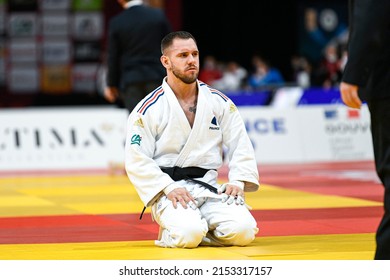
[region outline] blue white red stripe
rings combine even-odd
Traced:
[[[211,93],[214,94],[218,95],[219,96],[226,102],[230,99],[229,98],[221,92],[208,86]]]
[[[212,94],[215,94],[219,96],[226,102],[230,99],[229,98],[221,92],[211,87],[203,82],[199,81],[199,85],[202,86],[207,86]]]
[[[164,95],[164,91],[162,87],[160,86],[146,99],[138,110],[137,112],[143,115],[144,115],[149,108],[155,103],[156,103],[159,98],[163,95]]]

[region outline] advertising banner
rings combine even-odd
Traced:
[[[373,159],[373,153],[370,126],[370,118],[367,106],[363,106],[361,110],[350,109],[345,106],[307,106],[303,108],[299,108],[298,112],[300,121],[302,140],[305,156],[305,161],[338,161],[342,160],[346,161],[355,160],[369,160]]]
[[[42,68],[42,91],[46,93],[55,94],[70,94],[71,84],[71,74],[70,67],[65,64],[63,65],[44,65]]]
[[[247,131],[255,149],[256,157],[259,162],[265,162],[269,163],[280,162],[301,162],[304,156],[303,152],[298,115],[295,113],[296,109],[276,110],[269,107],[260,107],[255,106],[251,107],[238,107],[245,123]]]
[[[37,40],[33,40],[25,38],[15,38],[9,41],[9,56],[11,63],[37,63],[39,54],[39,49]]]
[[[42,110],[35,109],[29,110],[0,110],[0,171],[24,170],[22,171],[53,170],[106,169],[111,161],[123,162],[125,126],[128,112],[114,108],[95,108],[71,109],[54,108]]]
[[[79,62],[94,62],[99,61],[99,59],[104,51],[102,50],[102,46],[100,42],[98,41],[92,41],[85,42],[77,41],[73,43],[73,57],[74,61]]]
[[[24,109],[4,110],[0,111],[0,171],[53,170],[107,169],[113,164],[123,164],[126,122],[128,113],[123,109],[102,107],[100,108],[71,108],[34,109],[28,110]],[[238,107],[254,147],[257,162],[263,164],[326,162],[373,160],[373,154],[370,131],[369,112],[365,106],[360,111],[351,110],[344,106],[320,106],[291,108],[282,110],[273,109],[268,107],[256,106],[252,107]]]
[[[73,34],[74,38],[86,40],[91,39],[99,39],[103,36],[104,28],[104,22],[102,13],[98,12],[76,12],[73,17]]]
[[[11,37],[13,36],[17,37],[22,36],[33,36],[37,35],[38,31],[38,22],[37,17],[35,13],[27,13],[20,12],[16,13],[11,13],[9,16],[9,25],[8,23],[9,30],[9,34]]]
[[[5,0],[0,0],[0,34],[4,34],[5,32],[5,25],[6,11],[6,7],[4,1]]]
[[[42,59],[45,64],[59,64],[57,63],[65,64],[69,64],[71,61],[72,56],[71,55],[71,43],[69,40],[63,39],[45,39],[42,44]]]
[[[42,16],[42,34],[45,36],[62,36],[63,39],[66,39],[66,36],[70,34],[70,16],[66,13],[44,13]]]
[[[36,93],[39,87],[40,71],[37,65],[24,65],[20,66],[16,65],[11,65],[9,73],[8,86],[15,94],[22,93]]]
[[[51,10],[56,11],[63,10],[67,10],[71,7],[70,6],[72,0],[40,0],[40,6],[42,10]]]
[[[72,6],[73,10],[78,11],[78,10],[82,11],[82,10],[86,11],[101,10],[103,7],[103,0],[73,0],[73,2]]]
[[[97,82],[97,78],[98,64],[94,63],[87,63],[83,64],[79,63],[81,64],[75,64],[72,70],[72,77],[73,89],[77,92],[92,93],[96,91]]]
[[[254,145],[257,161],[263,163],[319,162],[324,161],[338,161],[373,160],[372,142],[370,128],[370,120],[368,108],[364,105],[361,110],[353,110],[341,105],[313,106],[315,105],[284,109],[275,109],[267,107],[240,107],[239,110],[246,124],[248,133]]]

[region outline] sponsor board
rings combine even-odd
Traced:
[[[9,89],[16,94],[23,93],[34,93],[38,90],[39,86],[40,72],[38,66],[34,64],[30,65],[20,65],[12,64],[9,71],[8,84]]]
[[[37,63],[39,54],[39,49],[38,42],[35,40],[31,40],[31,38],[14,38],[10,40],[9,41],[8,45],[10,62],[13,63]],[[23,65],[24,64],[19,65],[22,67]]]
[[[42,45],[42,61],[46,64],[69,64],[71,61],[71,43],[69,40],[65,39],[44,39]]]
[[[70,34],[70,17],[67,13],[63,12],[65,13],[43,13],[42,16],[42,34],[45,36],[62,36],[63,40],[64,39]]]
[[[6,33],[5,32],[5,28],[6,22],[5,17],[6,19],[6,7],[3,1],[1,0],[0,3],[0,34]]]
[[[369,110],[365,105],[360,111],[349,109],[342,105],[323,106],[305,106],[280,110],[269,107],[244,107],[239,109],[246,125],[248,133],[254,145],[257,161],[264,163],[312,162],[319,161],[340,161],[363,160],[373,160],[372,142],[370,128]]]
[[[102,37],[104,30],[104,21],[102,13],[98,12],[75,12],[73,16],[73,34],[74,38],[84,40],[99,39]]]
[[[302,161],[303,157],[301,138],[298,132],[299,130],[299,122],[298,115],[295,113],[296,109],[276,110],[269,107],[240,107],[239,110],[245,123],[246,128],[255,150],[256,155],[256,159],[260,162],[274,163],[275,162],[291,162]]]
[[[63,10],[67,10],[70,8],[72,0],[40,0],[40,6],[42,10],[56,10],[54,11]]]
[[[114,108],[82,109],[70,109],[55,108],[51,109],[37,110],[33,109],[29,110],[24,109],[4,110],[0,111],[0,171],[35,170],[64,170],[97,169],[107,168],[110,162],[123,162],[125,126],[127,115],[126,111]]]
[[[100,42],[98,41],[91,41],[87,42],[77,41],[73,43],[73,57],[74,61],[79,62],[94,62],[99,61],[99,59],[102,53],[102,47]]]
[[[22,12],[18,12],[16,13],[12,13],[9,15],[8,28],[9,35],[12,37],[13,36],[17,37],[22,36],[29,36],[29,37],[37,35],[38,31],[38,24],[37,15],[34,13]]]
[[[76,92],[93,93],[95,92],[97,84],[96,81],[97,80],[98,64],[94,63],[88,63],[80,64],[82,63],[78,64],[75,64],[72,70],[72,80],[73,88]]]
[[[307,127],[311,129],[302,129],[302,142],[303,140],[306,161],[321,160],[321,161],[358,160],[368,160],[373,159],[372,141],[371,137],[369,112],[367,106],[363,106],[361,110],[350,109],[344,106],[321,106],[317,107],[311,107],[299,108],[299,111],[302,127]]]
[[[47,64],[42,67],[42,85],[41,87],[43,92],[53,94],[69,94],[71,89],[71,73],[69,65],[65,64],[61,65],[55,65]]]
[[[126,121],[128,113],[123,109],[102,107],[98,108],[79,108],[23,109],[4,110],[0,111],[0,171],[35,170],[64,170],[105,169],[109,167],[111,163],[123,163]],[[359,111],[353,111],[343,106],[308,106],[281,110],[269,107],[256,106],[238,108],[244,121],[250,138],[254,147],[257,162],[266,164],[283,163],[301,163],[335,161],[348,161],[373,160],[373,155],[368,108],[364,107]]]
[[[72,5],[73,10],[78,11],[89,11],[100,10],[103,8],[104,4],[103,0],[73,0]]]

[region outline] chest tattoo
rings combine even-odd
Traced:
[[[189,112],[194,113],[195,115],[196,111],[197,103],[196,101],[194,105],[189,107]]]

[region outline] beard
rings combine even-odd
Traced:
[[[196,81],[198,77],[199,71],[197,71],[192,74],[186,74],[172,66],[172,72],[176,78],[180,79],[183,83],[187,84],[191,84],[195,82]]]

